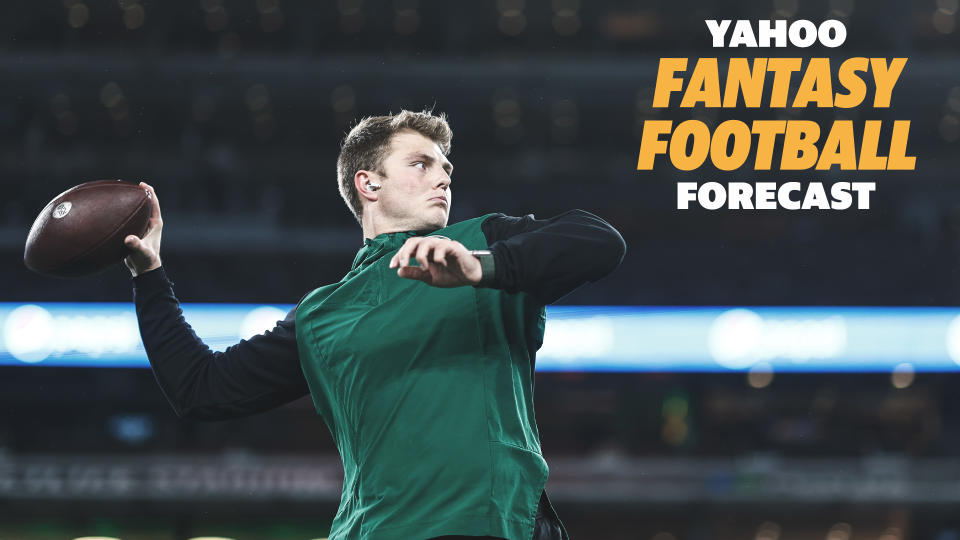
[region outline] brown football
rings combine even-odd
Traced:
[[[81,184],[62,193],[50,201],[35,220],[27,238],[24,254],[24,263],[29,269],[44,275],[56,277],[77,277],[98,273],[121,261],[129,253],[123,242],[126,236],[132,234],[142,237],[146,232],[152,211],[151,195],[137,184],[118,180],[99,180]]]

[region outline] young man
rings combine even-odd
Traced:
[[[491,214],[447,226],[451,200],[450,128],[443,116],[405,111],[396,115],[365,118],[345,138],[338,161],[340,192],[362,227],[365,242],[343,280],[309,292],[275,329],[218,353],[209,351],[183,319],[159,256],[162,221],[156,193],[151,227],[142,239],[130,235],[126,262],[134,277],[134,294],[143,342],[158,381],[179,417],[222,419],[263,412],[309,393],[338,446],[345,472],[341,501],[330,535],[331,540],[359,539],[384,540],[479,537],[515,540],[568,538],[543,490],[549,472],[541,452],[533,405],[534,360],[544,336],[545,306],[586,282],[602,278],[621,262],[626,247],[619,233],[599,217],[577,210],[547,220]]]

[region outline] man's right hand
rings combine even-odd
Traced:
[[[140,186],[148,191],[151,197],[153,208],[146,233],[142,238],[132,235],[127,236],[124,242],[130,253],[124,260],[124,262],[134,277],[160,267],[162,263],[159,254],[163,223],[158,199],[153,187],[141,181]]]

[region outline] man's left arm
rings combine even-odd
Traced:
[[[587,282],[593,282],[612,272],[622,262],[627,246],[618,231],[598,216],[582,210],[572,210],[548,219],[538,220],[532,215],[517,217],[496,214],[484,221],[481,227],[493,256],[494,276],[485,275],[481,285],[511,292],[525,292],[544,305],[552,303]]]
[[[456,287],[468,285],[496,288],[512,293],[526,292],[543,305],[552,303],[585,283],[595,281],[610,273],[622,261],[626,248],[623,238],[613,227],[599,217],[582,210],[572,210],[549,219],[538,220],[532,215],[513,217],[500,214],[491,215],[480,225],[492,256],[475,255],[459,242],[440,236],[417,236],[408,239],[389,262],[389,268],[396,268],[400,277],[419,280],[436,287]],[[413,258],[418,266],[410,265]]]

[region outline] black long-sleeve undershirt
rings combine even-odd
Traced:
[[[616,230],[601,218],[583,210],[572,210],[549,219],[536,220],[532,214],[522,217],[513,217],[499,214],[485,221],[481,226],[495,260],[495,275],[492,287],[512,293],[524,291],[544,305],[552,303],[585,283],[598,280],[613,271],[622,261],[626,248],[624,240]]]
[[[295,308],[273,329],[232,346],[223,352],[214,352],[203,343],[184,319],[170,282],[163,267],[134,277],[134,299],[143,343],[156,378],[178,416],[204,420],[222,420],[263,412],[307,395],[308,388],[300,366],[295,331]],[[611,226],[597,216],[581,210],[573,210],[549,219],[537,220],[533,216],[513,217],[497,214],[484,221],[482,229],[495,260],[495,276],[490,286],[510,292],[526,292],[543,305],[551,303],[588,281],[594,281],[611,272],[622,260],[626,247],[621,235]]]

